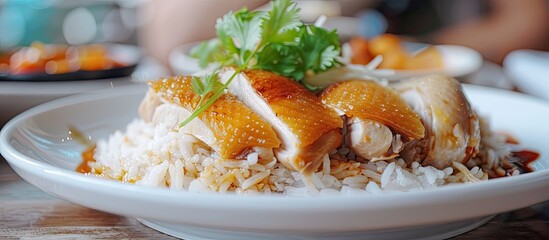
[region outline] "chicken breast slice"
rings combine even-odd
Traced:
[[[139,116],[145,121],[148,122],[152,121],[153,116],[157,107],[161,105],[162,103],[159,96],[153,90],[149,89],[144,98],[141,102],[138,109]]]
[[[257,152],[261,158],[273,157],[272,149],[280,146],[280,141],[271,126],[263,118],[256,114],[233,96],[225,93],[198,117],[182,127],[183,131],[196,137],[208,145],[214,150],[220,154],[223,159],[245,159],[250,152]],[[149,116],[151,106],[156,105],[151,121],[155,124],[165,124],[172,128],[179,128],[179,124],[192,114],[201,98],[191,90],[191,77],[173,77],[150,82],[151,89],[141,104],[146,110],[140,111],[142,115]],[[161,104],[157,104],[156,98],[160,99]],[[206,95],[206,101],[213,94]]]
[[[357,155],[372,161],[393,158],[397,156],[402,147],[402,144],[424,137],[424,128],[419,117],[406,102],[392,90],[373,81],[361,80],[348,80],[334,84],[325,90],[321,95],[322,102],[333,108],[342,115],[346,115],[348,128],[346,139],[349,145]]]
[[[341,130],[343,122],[337,113],[323,104],[318,97],[294,81],[271,72],[259,70],[246,70],[236,75],[229,87],[230,92],[259,115],[268,121],[273,127],[282,142],[280,148],[275,149],[275,155],[279,161],[289,168],[308,174],[316,171],[321,164],[323,156],[339,146],[342,141]],[[227,82],[236,70],[230,68],[225,68],[220,73],[221,82]]]
[[[424,165],[429,165],[437,168],[442,169],[451,165],[453,161],[464,163],[477,154],[479,150],[480,138],[480,130],[478,117],[471,107],[461,88],[461,84],[456,80],[449,77],[433,75],[405,80],[392,85],[421,117],[426,129],[426,136],[425,138],[405,147],[401,154],[408,161],[419,161]]]

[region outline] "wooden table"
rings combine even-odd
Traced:
[[[21,179],[9,166],[1,156],[0,159],[0,239],[38,238],[43,239],[79,239],[83,238],[118,239],[124,238],[139,239],[175,239],[169,236],[148,228],[132,218],[114,215],[86,208],[52,197]],[[488,223],[472,231],[454,238],[457,239],[549,239],[549,201],[545,203],[511,212],[498,215]],[[503,198],[498,201],[505,201]]]

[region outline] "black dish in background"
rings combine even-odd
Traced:
[[[66,81],[89,80],[97,79],[116,78],[125,77],[131,75],[136,68],[137,64],[121,67],[102,70],[92,71],[79,70],[79,71],[57,74],[38,73],[30,74],[20,74],[16,75],[6,74],[0,74],[0,81],[28,81],[32,82],[53,81]]]
[[[59,81],[67,81],[90,80],[98,79],[117,78],[129,76],[133,73],[141,57],[141,52],[138,47],[132,45],[114,44],[107,43],[109,44],[104,44],[108,49],[108,56],[115,61],[125,65],[126,66],[102,70],[92,71],[81,70],[59,74],[49,74],[44,72],[27,74],[9,74],[0,72],[0,81],[21,81],[36,82]]]

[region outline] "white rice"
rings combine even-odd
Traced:
[[[402,159],[398,159],[370,162],[356,162],[354,153],[344,146],[323,158],[321,166],[317,172],[309,176],[288,169],[274,159],[260,159],[257,153],[249,154],[246,160],[225,160],[194,137],[179,131],[171,130],[162,124],[154,126],[141,120],[134,120],[129,124],[124,132],[117,131],[105,140],[98,141],[94,156],[96,163],[91,163],[92,173],[100,177],[130,183],[195,192],[235,192],[239,194],[267,194],[280,193],[294,196],[348,194],[378,194],[397,191],[415,191],[433,188],[448,184],[488,180],[488,171],[495,173],[502,170],[510,175],[520,173],[515,170],[507,171],[498,163],[510,152],[496,142],[497,138],[489,132],[482,133],[492,142],[484,143],[483,148],[484,153],[465,164],[454,163],[454,166],[441,170],[429,166],[425,167],[416,162],[407,165]]]

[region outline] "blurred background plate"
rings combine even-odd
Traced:
[[[377,69],[372,72],[377,76],[389,80],[396,80],[429,74],[443,74],[455,77],[464,77],[476,71],[482,66],[483,62],[482,55],[473,49],[461,46],[453,45],[437,45],[436,48],[441,52],[444,67],[440,69],[405,70],[381,69]],[[205,70],[199,66],[198,60],[189,56],[188,53],[192,47],[199,42],[192,42],[194,43],[185,44],[175,48],[170,54],[169,61],[171,69],[177,74],[188,75]],[[409,52],[415,52],[419,51],[431,45],[420,43],[405,42],[403,45]]]
[[[196,45],[201,42],[192,42],[190,43],[184,44],[177,47],[172,50],[169,55],[169,64],[172,71],[177,74],[182,75],[188,75],[205,70],[199,66],[199,60],[188,55],[189,51]]]
[[[457,78],[466,76],[478,70],[482,66],[483,62],[482,55],[473,49],[461,46],[453,45],[436,45],[435,47],[438,49],[442,56],[443,68],[439,69],[402,70],[382,69],[378,69],[374,70],[374,74],[381,78],[384,78],[388,80],[397,80],[429,74],[442,74]],[[403,44],[408,51],[413,52],[420,51],[428,46],[427,44],[406,42]]]
[[[516,86],[522,92],[548,100],[549,100],[549,52],[530,50],[517,50],[512,52],[505,58],[503,66],[504,66],[504,71],[508,74],[509,78]]]

